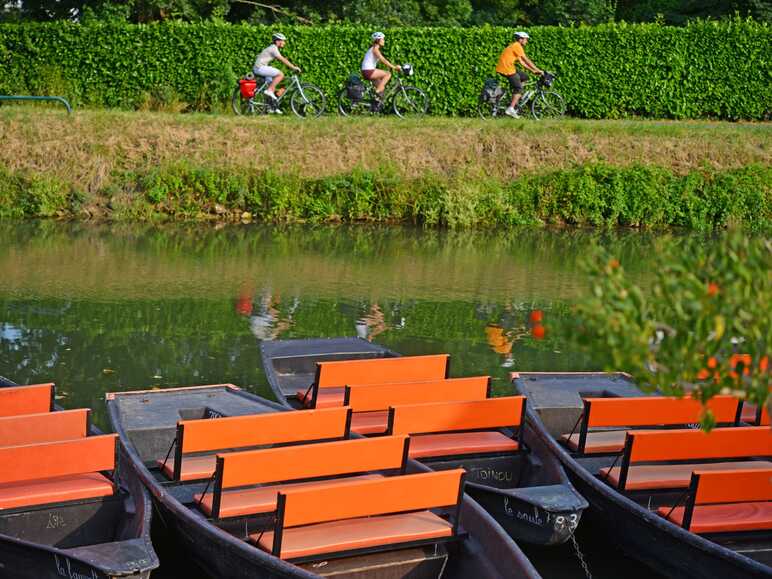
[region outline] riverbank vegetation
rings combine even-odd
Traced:
[[[274,222],[396,222],[449,227],[490,227],[532,224],[667,226],[710,229],[737,222],[753,229],[769,230],[772,220],[772,174],[768,125],[626,121],[487,122],[473,119],[433,119],[411,122],[388,119],[357,120],[330,118],[311,123],[290,119],[246,119],[227,116],[85,111],[70,116],[36,107],[5,107],[0,114],[0,134],[6,146],[0,149],[0,216],[14,218],[50,216],[128,220],[256,220]]]

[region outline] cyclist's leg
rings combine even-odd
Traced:
[[[507,77],[509,81],[512,92],[512,98],[510,107],[514,109],[517,105],[522,95],[523,89],[523,84],[527,81],[528,77],[526,73],[521,71]]]
[[[275,97],[275,90],[279,83],[283,80],[284,76],[280,70],[274,67],[268,66],[259,66],[255,71],[255,73],[266,78],[266,80],[270,79],[270,83],[268,87],[264,92],[266,94],[270,97]]]
[[[362,71],[369,73],[365,76],[373,83],[377,97],[382,100],[386,86],[391,78],[391,73],[387,71],[379,69],[374,69],[370,71]]]

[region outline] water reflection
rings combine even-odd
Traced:
[[[23,383],[54,381],[67,397],[65,406],[91,406],[97,423],[105,427],[103,396],[107,391],[201,383],[231,382],[269,397],[260,363],[257,341],[281,338],[357,335],[408,354],[450,352],[454,376],[492,374],[495,392],[507,392],[506,373],[512,369],[591,369],[599,364],[570,349],[561,338],[561,329],[570,322],[570,303],[584,290],[575,263],[595,239],[611,245],[635,271],[645,272],[651,237],[642,235],[555,231],[459,232],[424,231],[406,228],[311,228],[146,226],[38,223],[0,224],[0,270],[6,272],[0,294],[0,372]],[[528,315],[535,309],[542,310],[552,330],[545,340],[533,339]]]

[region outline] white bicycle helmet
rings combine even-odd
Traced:
[[[286,41],[286,36],[281,33],[275,32],[277,33],[273,33],[272,37],[272,41],[280,40],[285,41]]]
[[[530,37],[527,32],[521,31],[517,31],[519,32],[515,32],[514,37],[517,39],[523,38],[527,39],[531,38]]]
[[[375,42],[376,41],[385,38],[385,34],[383,32],[377,31],[379,32],[374,32],[371,36],[371,41]]]

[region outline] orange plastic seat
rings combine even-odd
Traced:
[[[691,524],[689,530],[695,533],[702,534],[725,532],[755,531],[772,530],[772,501],[726,504],[700,505],[695,507],[692,516]],[[671,507],[659,507],[657,513],[678,525],[682,526],[685,511],[685,507],[677,507],[670,512]],[[703,465],[700,470],[705,470]]]
[[[765,469],[772,467],[772,463],[765,461],[741,461],[739,462],[725,462],[697,464],[653,465],[632,465],[629,470],[625,490],[642,490],[680,488],[689,488],[692,472],[698,469],[702,471],[720,470]],[[599,472],[604,479],[618,487],[620,467],[602,468]]]
[[[453,536],[453,525],[428,510],[410,513],[391,515],[374,516],[289,528],[284,528],[280,555],[282,559],[290,559],[392,544],[449,537]],[[250,534],[250,541],[266,551],[271,552],[275,534],[269,531],[262,534]]]
[[[214,473],[216,466],[216,454],[201,456],[183,457],[181,471],[180,480],[185,481],[207,479]],[[157,462],[163,474],[171,480],[174,475],[175,459],[171,458],[165,463],[160,458]]]
[[[277,509],[277,494],[290,489],[309,488],[318,488],[341,482],[341,478],[328,480],[272,485],[242,490],[224,492],[221,496],[220,518],[225,518],[271,512]],[[195,501],[201,501],[199,505],[202,511],[210,517],[212,514],[214,495],[208,492],[202,501],[200,493],[194,495]],[[344,480],[364,480],[381,477],[381,475],[375,474],[349,477]]]
[[[198,498],[205,513],[215,519],[268,511],[267,505],[271,505],[276,510],[277,493],[290,489],[317,490],[326,487],[328,482],[361,481],[383,477],[371,475],[387,471],[405,470],[409,437],[403,436],[364,438],[230,453],[218,454],[213,487],[202,500]]]
[[[315,408],[327,408],[331,407],[342,406],[344,402],[344,398],[345,388],[342,387],[338,388],[328,388],[320,390],[317,395],[316,405]],[[312,393],[310,390],[306,398],[306,390],[298,390],[296,394],[299,400],[301,400],[306,407],[310,407],[313,401]]]
[[[348,437],[350,409],[342,407],[286,413],[272,412],[268,413],[222,417],[215,420],[202,419],[178,420],[173,453],[157,461],[161,472],[171,479],[186,481],[209,478],[216,468],[216,451],[233,449],[262,447],[302,442],[344,438]]]
[[[93,498],[112,495],[114,491],[113,483],[100,473],[88,473],[42,479],[0,484],[0,509],[7,509]]]
[[[486,432],[471,432],[432,434],[411,436],[409,452],[410,458],[428,458],[433,457],[491,453],[516,452],[519,448],[518,442],[498,431],[488,431]]]
[[[378,434],[382,434],[386,432],[388,427],[388,411],[377,411],[375,412],[370,412],[354,413],[352,416],[351,431],[361,435]]]
[[[603,453],[614,453],[621,452],[624,447],[626,433],[625,429],[615,431],[603,431],[587,432],[584,454]],[[561,435],[561,441],[565,443],[571,450],[578,451],[580,434],[576,433],[570,435],[566,434]]]

